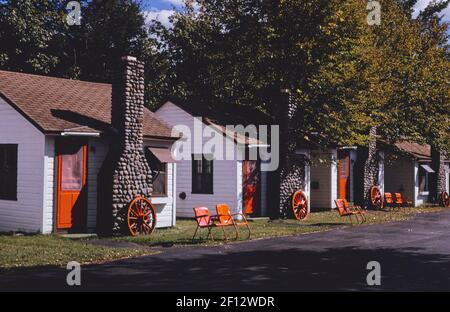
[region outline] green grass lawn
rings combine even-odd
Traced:
[[[270,237],[288,236],[328,230],[346,226],[350,226],[348,217],[340,217],[336,211],[325,211],[321,212],[311,213],[306,220],[299,222],[295,220],[278,220],[270,221],[267,219],[257,219],[250,222],[252,234],[251,239]],[[194,241],[192,239],[196,226],[195,220],[178,220],[176,227],[165,229],[157,229],[151,236],[135,237],[125,237],[113,238],[116,240],[132,242],[149,246],[192,245],[210,245],[223,243],[224,239],[221,229],[217,228],[213,229],[214,236],[217,241],[206,240],[202,239]],[[393,211],[366,211],[367,222],[362,225],[353,224],[353,226],[364,226],[369,224],[373,224],[405,220],[415,214],[440,211],[444,208],[436,207],[420,207],[416,208],[403,208]],[[233,237],[233,230],[231,227],[227,229],[227,234],[229,238]],[[246,238],[246,229],[241,227],[242,235],[241,241]],[[200,230],[201,238],[206,238],[207,230]]]
[[[22,236],[0,235],[0,268],[5,269],[21,267],[52,265],[57,265],[64,266],[71,261],[76,261],[80,263],[86,263],[101,262],[147,254],[151,251],[145,248],[112,248],[92,245],[82,241],[76,241],[54,235],[30,235]]]
[[[212,245],[225,243],[220,229],[213,229],[216,241],[206,240],[200,240],[192,241],[192,236],[195,230],[196,224],[194,220],[178,220],[176,227],[168,229],[158,229],[151,236],[137,237],[95,238],[74,240],[54,235],[28,235],[22,236],[0,235],[0,270],[21,267],[52,265],[64,266],[71,261],[76,261],[80,263],[95,263],[102,262],[154,253],[159,251],[147,247],[167,246]],[[252,233],[251,239],[296,235],[350,226],[349,219],[340,217],[336,211],[310,213],[308,219],[300,222],[293,220],[280,220],[270,221],[266,219],[257,219],[250,222]],[[396,212],[374,211],[366,211],[367,223],[355,226],[405,220],[415,214],[440,211],[445,208],[435,207],[422,207],[418,208],[403,208]],[[233,228],[227,228],[228,237],[233,237]],[[201,230],[201,237],[206,238],[207,230]],[[246,233],[243,227],[242,232],[244,238]],[[128,248],[119,248],[124,244]],[[105,247],[107,246],[121,245],[113,247]],[[229,243],[236,242],[230,239]]]

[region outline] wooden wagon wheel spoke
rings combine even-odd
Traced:
[[[130,204],[128,210],[128,227],[130,234],[134,236],[139,235],[147,235],[151,234],[154,230],[156,226],[156,211],[154,207],[149,200],[143,197],[136,197]]]
[[[443,207],[448,208],[450,207],[450,195],[445,191],[440,194],[440,203]]]
[[[372,186],[371,190],[370,191],[371,203],[373,208],[378,210],[383,208],[383,203],[381,191],[379,187],[377,186]]]
[[[302,191],[296,191],[292,197],[292,207],[294,215],[295,216],[297,220],[301,220],[305,219],[308,213],[308,206],[306,194]]]
[[[139,216],[139,215],[134,209],[130,209],[130,215],[134,215],[132,216],[138,218]]]

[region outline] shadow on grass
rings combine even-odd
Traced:
[[[176,250],[162,254],[119,261],[102,265],[82,266],[82,285],[75,290],[110,290],[181,291],[337,291],[360,290],[405,291],[450,291],[450,255],[430,254],[418,248],[400,249],[359,249],[354,247],[336,248],[319,250],[296,248],[282,248],[272,245],[268,250],[252,250],[253,246],[238,248],[227,251],[220,247]],[[45,267],[36,269],[18,269],[0,276],[0,290],[74,290],[66,286],[66,269]],[[366,266],[369,261],[378,261],[381,265],[381,286],[369,287],[366,282],[367,271]]]

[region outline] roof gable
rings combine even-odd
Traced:
[[[36,75],[4,71],[0,71],[0,95],[39,129],[46,134],[68,131],[75,132],[104,132],[111,129],[111,96],[112,86],[109,84],[89,82]],[[149,110],[145,108],[144,119],[144,137],[175,138],[170,127]]]
[[[236,126],[239,124],[238,122],[220,123],[217,121],[210,118],[199,110],[195,110],[185,109],[186,102],[180,105],[176,100],[167,100],[160,105],[157,111],[162,110],[169,105],[174,107],[182,111],[191,118],[199,118],[204,126],[209,126],[217,132],[221,134],[228,139],[233,140],[235,143],[249,145],[265,145],[265,143],[255,138],[250,137],[248,134],[244,135],[239,132],[231,130],[226,126]]]

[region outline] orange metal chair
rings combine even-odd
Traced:
[[[352,216],[355,216],[357,222],[359,223],[358,215],[363,215],[356,211],[351,211],[350,208],[348,208],[346,209],[343,199],[336,199],[335,202],[336,205],[340,216],[343,217],[349,217],[351,223],[353,226],[353,220]],[[360,222],[363,223],[363,221]]]
[[[395,193],[395,203],[400,207],[404,207],[411,206],[414,204],[410,201],[400,193]]]
[[[392,208],[399,207],[399,206],[394,199],[392,195],[393,194],[388,192],[384,194],[385,207],[390,207]]]
[[[251,238],[251,231],[247,220],[244,214],[240,213],[231,214],[228,204],[221,203],[216,205],[217,218],[219,223],[222,227],[226,239],[227,238],[225,231],[223,227],[228,226],[233,226],[235,230],[236,234],[236,239],[240,238],[239,237],[239,231],[238,226],[244,226],[248,229],[248,234],[247,239]],[[241,217],[241,220],[237,220],[236,216],[237,217]]]
[[[361,218],[361,223],[365,223],[367,221],[366,219],[364,210],[359,206],[355,205],[350,206],[347,200],[345,199],[346,198],[342,199],[344,205],[344,209],[348,212],[354,212],[358,217],[358,214]]]
[[[192,239],[194,240],[198,230],[203,228],[208,229],[208,233],[207,238],[208,239],[209,235],[214,242],[213,232],[212,234],[212,228],[216,226],[214,221],[215,217],[210,215],[209,210],[207,207],[195,207],[197,208],[193,208],[195,216],[195,219],[197,223],[197,227],[195,231],[194,235]]]

